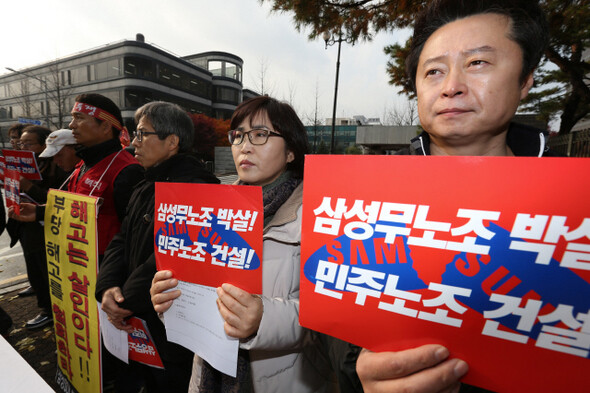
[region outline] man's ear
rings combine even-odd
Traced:
[[[113,136],[113,128],[110,122],[106,121],[102,121],[99,126],[101,130],[105,136],[110,135],[112,138]]]
[[[521,88],[520,100],[523,100],[528,94],[534,83],[533,72],[534,72],[533,70],[525,79],[525,80],[522,85]]]
[[[180,141],[178,135],[174,134],[172,134],[167,137],[167,145],[170,149],[171,150],[178,149],[179,147],[179,143]]]

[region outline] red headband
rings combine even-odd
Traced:
[[[119,131],[123,130],[121,123],[112,115],[108,112],[94,106],[85,103],[75,102],[72,112],[79,112],[87,114],[98,119],[103,120],[108,122]]]

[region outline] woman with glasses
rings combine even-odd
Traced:
[[[225,322],[225,330],[228,335],[240,339],[240,348],[248,350],[238,361],[238,375],[236,379],[219,374],[204,362],[202,362],[199,392],[227,391],[232,392],[326,392],[336,390],[331,381],[331,370],[317,344],[315,333],[300,326],[298,321],[299,305],[299,283],[302,183],[304,156],[309,150],[305,129],[291,106],[263,95],[246,101],[238,106],[232,117],[229,137],[233,157],[239,179],[237,184],[262,186],[264,210],[263,289],[262,296],[255,296],[227,282],[217,289],[219,311]],[[172,301],[180,295],[180,291],[163,292],[176,286],[177,282],[169,271],[157,272],[152,285],[152,301],[157,312],[165,312],[171,305]]]

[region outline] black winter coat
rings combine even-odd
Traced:
[[[146,321],[159,353],[163,360],[179,360],[178,356],[192,359],[191,352],[175,344],[167,342],[164,327],[153,308],[149,292],[156,269],[154,250],[154,224],[155,182],[214,183],[219,183],[218,179],[203,167],[197,159],[187,154],[178,154],[156,166],[145,171],[145,180],[138,183],[130,199],[120,232],[114,237],[105,252],[98,276],[96,288],[96,299],[102,301],[103,292],[113,287],[120,287],[125,300],[119,305],[123,308],[133,311],[134,315]]]

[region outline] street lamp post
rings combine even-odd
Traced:
[[[44,108],[45,114],[46,127],[49,128],[50,126],[49,122],[49,118],[48,103],[49,105],[48,96],[48,89],[47,82],[36,76],[22,71],[18,71],[14,69],[9,67],[4,67],[8,70],[15,73],[24,75],[31,78],[35,79],[41,83],[42,83],[44,88],[45,102]]]
[[[335,124],[336,118],[337,98],[338,94],[339,72],[340,62],[341,46],[342,42],[351,42],[345,38],[342,38],[341,32],[338,33],[338,38],[334,38],[334,37],[330,32],[326,31],[321,35],[325,42],[325,49],[326,49],[338,42],[338,49],[336,67],[334,97],[332,117],[331,131],[330,150],[330,154],[334,154],[335,140]]]

